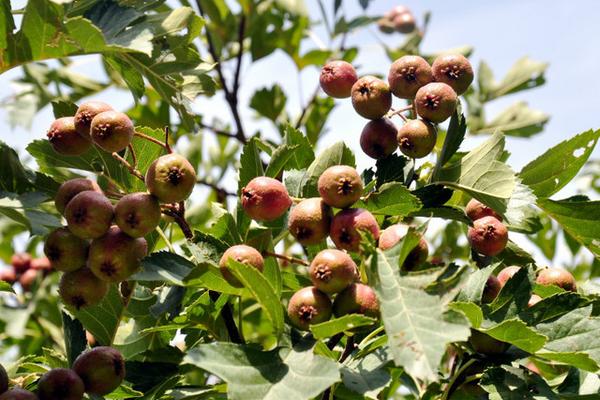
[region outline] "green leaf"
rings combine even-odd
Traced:
[[[267,315],[273,324],[275,335],[278,336],[283,332],[284,325],[283,308],[273,286],[261,272],[252,266],[240,263],[233,259],[228,259],[228,268],[250,293]]]
[[[261,89],[255,92],[250,101],[250,107],[256,111],[261,115],[273,121],[276,121],[284,109],[287,101],[287,98],[282,88],[278,84],[274,84],[270,89],[266,88]]]
[[[487,91],[486,101],[488,101],[505,95],[523,90],[527,90],[542,85],[545,81],[544,74],[549,64],[534,61],[526,57],[520,59],[514,64],[500,83],[488,84],[489,87]]]
[[[397,269],[400,246],[396,246],[385,253],[378,249],[374,262],[374,267],[376,271],[375,289],[380,301],[381,312],[391,354],[396,365],[401,366],[414,378],[430,381],[435,381],[440,378],[437,373],[442,357],[445,352],[447,343],[466,340],[469,335],[469,328],[465,325],[448,322],[444,319],[444,309],[441,301],[438,297],[430,295],[421,289],[410,284],[409,278],[399,276],[395,273]]]
[[[173,285],[184,286],[184,282],[194,268],[194,264],[185,258],[173,253],[164,251],[152,254],[142,260],[142,269],[131,278],[137,281],[158,282],[165,282]]]
[[[355,159],[354,155],[344,142],[338,142],[323,150],[311,164],[303,176],[301,185],[303,197],[315,197],[319,196],[317,188],[317,182],[322,173],[328,168],[335,165],[348,165],[354,167],[355,165]]]
[[[0,281],[0,292],[4,292],[15,293],[13,288],[11,284],[5,281]]]
[[[403,185],[397,182],[391,182],[383,185],[377,191],[368,195],[366,199],[357,202],[356,207],[364,208],[374,214],[379,215],[404,216],[417,211],[421,208],[421,201],[416,197]]]
[[[0,140],[0,191],[9,192],[20,194],[24,192],[32,189],[32,185],[33,173],[23,167],[15,150]]]
[[[464,191],[502,214],[506,212],[507,206],[517,183],[517,179],[509,166],[499,160],[503,153],[505,139],[501,133],[494,133],[489,139],[467,154],[458,162],[441,169],[438,182],[451,187]]]
[[[286,166],[286,170],[297,169],[302,169],[306,168],[314,161],[315,157],[314,151],[311,144],[306,136],[300,131],[290,125],[286,125],[283,129],[284,133],[284,143],[290,146],[298,145],[297,149],[293,152],[288,164]]]
[[[315,146],[319,139],[325,132],[325,125],[331,112],[336,105],[332,97],[321,97],[317,96],[307,110],[305,119],[302,121],[306,129],[306,136],[311,144]]]
[[[345,386],[352,391],[370,399],[377,399],[378,394],[390,383],[391,378],[390,374],[385,367],[388,363],[389,358],[386,348],[380,348],[360,359],[352,359],[344,364],[341,370],[342,380]]]
[[[486,329],[480,329],[481,331],[494,338],[503,342],[509,343],[521,349],[530,353],[534,353],[543,347],[547,339],[544,335],[538,333],[534,330],[526,325],[523,321],[515,318],[505,320],[498,324]]]
[[[263,165],[261,161],[257,144],[258,138],[252,138],[244,147],[240,157],[238,192],[241,193],[241,189],[252,179],[255,177],[264,175]]]
[[[479,328],[483,320],[483,314],[481,308],[477,304],[470,302],[463,302],[457,301],[449,304],[449,308],[456,311],[461,312],[469,321],[472,327]]]
[[[269,163],[265,172],[265,176],[276,178],[282,170],[289,165],[288,161],[294,157],[294,152],[301,146],[297,145],[289,145],[285,144],[276,148],[272,155]]]
[[[110,285],[109,291],[103,300],[98,305],[82,308],[74,313],[75,317],[80,321],[85,329],[91,333],[100,345],[109,346],[112,344],[121,320],[124,309],[123,301],[116,285]]]
[[[519,175],[523,183],[531,188],[538,197],[549,197],[557,192],[573,179],[579,171],[585,164],[593,150],[600,137],[600,130],[589,130],[562,142],[548,150],[543,154],[525,166],[521,171]]]
[[[481,379],[480,384],[489,394],[489,400],[496,400],[515,399],[524,400],[534,399],[539,400],[558,400],[559,396],[555,394],[542,377],[525,369],[521,369],[505,365],[502,366],[489,368],[485,370]]]
[[[0,192],[0,213],[18,223],[26,227],[32,234],[39,235],[46,235],[50,230],[61,226],[60,220],[54,215],[43,210],[41,205],[48,200],[47,196],[38,192],[28,192],[18,196],[13,193],[4,193]]]
[[[465,117],[460,110],[455,111],[450,120],[443,147],[438,157],[437,165],[440,167],[444,166],[458,150],[462,142],[463,142],[467,126]]]
[[[65,345],[68,361],[68,365],[71,366],[79,354],[80,354],[87,348],[87,343],[85,331],[81,322],[76,319],[72,319],[69,315],[64,312],[62,312],[63,329],[65,338]]]
[[[212,344],[202,344],[195,348],[190,350],[184,360],[185,364],[192,364],[198,367],[218,376],[228,384],[227,393],[229,398],[233,400],[307,400],[313,398],[321,393],[330,386],[340,380],[340,374],[338,364],[334,361],[314,354],[312,345],[301,343],[292,348],[281,347],[270,351],[263,351],[255,346],[245,346],[226,343],[214,343]]]
[[[324,339],[336,335],[336,334],[352,330],[359,327],[368,326],[374,324],[377,320],[366,316],[358,314],[348,314],[339,318],[335,318],[319,324],[311,325],[310,329],[316,339]]]
[[[576,240],[584,245],[598,258],[600,258],[600,227],[600,201],[570,201],[566,200],[560,201],[555,201],[547,199],[540,199],[537,204],[541,208],[561,225],[565,231],[569,233]]]
[[[519,101],[504,110],[492,120],[482,126],[470,131],[471,134],[490,133],[497,131],[502,131],[505,135],[519,137],[530,137],[542,131],[549,120],[551,116],[541,111],[532,109],[528,107],[526,102]]]

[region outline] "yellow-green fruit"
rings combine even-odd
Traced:
[[[55,230],[47,236],[44,246],[44,252],[51,264],[52,268],[64,272],[74,271],[83,267],[86,265],[89,245],[87,241],[73,234],[69,229],[63,227]]]
[[[149,192],[156,197],[163,203],[173,203],[186,200],[192,192],[196,182],[196,174],[193,167],[186,158],[178,154],[167,154],[156,159],[150,166],[147,171],[145,178],[145,182]]]
[[[296,292],[290,299],[288,306],[288,316],[293,325],[300,330],[308,330],[310,325],[325,322],[331,318],[332,312],[332,305],[328,296],[314,287],[305,287]]]
[[[124,150],[132,141],[134,133],[134,128],[133,123],[129,117],[123,113],[115,111],[105,111],[96,115],[92,120],[90,128],[90,134],[93,141],[99,147],[108,152],[118,152]]]
[[[440,82],[432,82],[420,88],[416,93],[414,102],[416,107],[417,114],[424,119],[436,123],[442,122],[449,118],[454,112],[458,103],[458,98],[456,92],[447,84]]]
[[[422,120],[409,120],[398,130],[397,139],[401,152],[405,155],[411,158],[422,158],[430,154],[435,146],[437,139],[437,133],[435,127],[431,124]]]
[[[305,246],[317,244],[323,241],[328,236],[332,215],[331,208],[320,198],[310,198],[303,200],[291,209],[288,219],[288,230],[296,239],[301,244]]]
[[[122,353],[112,347],[100,346],[85,352],[78,356],[73,365],[73,370],[80,376],[84,383],[86,393],[102,396],[110,393],[120,386],[125,377],[125,364]]]
[[[360,176],[355,168],[345,165],[336,165],[326,169],[319,178],[317,184],[319,193],[323,201],[329,206],[339,208],[346,208],[352,205],[359,200],[363,190],[363,184]]]
[[[161,209],[158,200],[152,195],[145,193],[133,193],[124,196],[118,201],[115,207],[115,221],[119,228],[131,237],[141,237],[145,236],[154,230],[159,223],[161,218]]]
[[[59,293],[64,303],[77,309],[77,310],[100,303],[108,291],[108,284],[97,277],[87,268],[83,268],[75,271],[64,273],[60,280],[59,289]]]

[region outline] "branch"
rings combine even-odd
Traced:
[[[268,251],[263,251],[263,255],[268,256],[274,257],[292,263],[308,266],[309,264],[307,261],[297,258],[275,253]]]
[[[172,152],[169,150],[171,150],[168,144],[164,143],[161,141],[143,133],[135,131],[133,135],[156,144],[164,148],[169,152]],[[167,131],[168,133],[168,128]]]
[[[199,122],[199,126],[204,129],[207,129],[218,135],[219,135],[231,138],[236,138],[237,140],[237,135],[215,127]]]
[[[240,18],[240,22],[238,32],[238,47],[239,45],[238,53],[236,58],[237,60],[236,69],[234,77],[233,92],[236,98],[239,90],[239,81],[241,69],[242,60],[243,56],[243,43],[245,31],[245,16],[242,11]]]
[[[118,153],[114,152],[113,151],[112,156],[114,158],[127,168],[131,174],[135,176],[143,182],[145,182],[145,179],[143,175],[136,169],[126,160],[119,155]]]
[[[300,115],[297,120],[295,126],[296,129],[299,129],[308,110],[316,100],[319,92],[320,86],[317,86],[313,94],[307,103],[303,108]]]
[[[204,185],[211,188],[216,191],[220,194],[224,196],[234,197],[238,197],[236,193],[230,192],[218,186],[217,184],[211,183],[203,179],[198,179],[197,182],[199,184]]]
[[[232,343],[243,344],[245,343],[242,339],[237,327],[234,321],[233,316],[230,305],[227,301],[221,310],[221,315],[223,319],[228,332],[229,337]],[[209,291],[209,295],[214,304],[216,303],[220,295],[217,291]]]

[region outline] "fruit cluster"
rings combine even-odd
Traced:
[[[52,267],[47,257],[34,258],[28,253],[15,253],[11,258],[11,263],[7,268],[0,270],[0,280],[12,284],[18,282],[23,290],[24,291],[29,291],[39,276],[45,276],[53,271]]]
[[[472,66],[466,58],[459,54],[438,56],[431,66],[424,58],[414,55],[406,55],[393,62],[389,71],[387,82],[370,75],[359,78],[353,66],[345,61],[330,61],[321,69],[320,80],[321,87],[330,97],[343,98],[351,97],[353,107],[358,114],[370,120],[363,128],[360,139],[361,148],[370,158],[379,159],[387,157],[396,151],[398,146],[403,154],[411,158],[422,158],[430,154],[435,146],[437,138],[436,124],[447,120],[454,112],[458,103],[458,96],[466,92],[474,78]],[[412,103],[407,107],[396,110],[392,110],[392,95]],[[392,115],[399,115],[405,123],[398,130],[391,120]],[[412,112],[409,120],[402,113],[407,111]]]
[[[411,10],[404,6],[400,5],[394,7],[386,12],[382,18],[377,21],[378,26],[381,32],[388,34],[395,32],[398,32],[404,34],[412,33],[416,27],[416,22]]]
[[[109,284],[125,281],[138,270],[141,260],[147,255],[147,243],[144,237],[154,231],[160,221],[164,207],[183,201],[191,194],[196,182],[195,170],[186,158],[177,154],[170,153],[161,156],[152,162],[143,178],[140,172],[137,176],[143,180],[149,192],[117,193],[113,195],[117,200],[115,206],[96,182],[86,178],[77,178],[66,181],[59,188],[55,197],[55,208],[66,218],[67,226],[56,229],[47,236],[44,251],[53,268],[64,273],[61,278],[59,292],[65,303],[78,309],[99,303],[108,291]],[[116,160],[124,160],[118,153],[128,147],[133,152],[131,142],[135,135],[154,140],[134,131],[133,124],[127,115],[115,111],[107,104],[95,101],[82,103],[74,117],[64,117],[54,121],[48,133],[48,137],[54,149],[61,154],[72,156],[83,154],[93,143],[104,151],[112,152]]]
[[[42,375],[37,384],[37,390],[35,394],[28,390],[18,387],[14,387],[9,390],[9,380],[5,369],[0,364],[0,400],[82,400],[85,393],[97,396],[104,396],[114,391],[121,384],[125,377],[125,364],[122,354],[114,348],[101,346],[87,351],[78,356],[71,369],[63,368],[55,368]]]

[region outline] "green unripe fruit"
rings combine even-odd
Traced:
[[[73,365],[73,369],[80,377],[83,381],[85,386],[85,390],[88,394],[92,394],[102,396],[111,393],[121,384],[125,377],[125,363],[122,354],[117,350],[112,347],[101,346],[85,352],[78,356]]]
[[[9,381],[9,378],[7,373],[4,367],[0,364],[0,395],[8,390]]]
[[[466,215],[473,221],[482,218],[486,216],[492,216],[502,222],[502,217],[498,214],[491,208],[473,198],[467,204],[465,210]]]
[[[301,201],[291,209],[288,219],[288,230],[296,239],[301,244],[305,246],[317,244],[325,240],[329,233],[332,214],[331,208],[320,198],[310,198]]]
[[[309,276],[314,286],[319,290],[325,293],[330,294],[338,293],[343,290],[356,280],[358,276],[358,268],[350,256],[346,253],[342,251],[334,249],[325,249],[317,254],[310,265],[309,270]]]
[[[67,205],[74,196],[84,191],[94,191],[99,193],[103,192],[96,182],[85,178],[75,178],[62,183],[57,191],[55,198],[55,208],[63,215]]]
[[[359,200],[363,190],[363,184],[360,176],[354,168],[344,165],[338,165],[327,168],[318,179],[318,190],[321,197],[326,204],[332,207],[341,208],[346,208],[352,205]]]
[[[379,237],[379,227],[377,222],[373,215],[368,211],[360,208],[346,209],[341,211],[335,215],[332,221],[330,232],[330,236],[337,248],[342,250],[353,251],[358,251],[361,239],[361,233],[369,233],[377,241]]]
[[[413,99],[420,88],[434,81],[430,64],[423,58],[415,55],[406,55],[396,60],[392,64],[388,73],[388,82],[392,93],[397,97],[405,99]]]
[[[396,224],[390,226],[381,232],[379,239],[378,247],[384,251],[393,247],[402,240],[407,233],[410,226],[403,224]],[[419,233],[419,241],[415,247],[410,252],[407,256],[402,266],[403,269],[409,271],[413,270],[424,263],[427,259],[429,252],[428,244]]]
[[[536,279],[536,283],[543,285],[554,285],[559,287],[567,291],[576,291],[576,283],[574,278],[572,274],[566,270],[559,268],[544,268],[538,275]]]
[[[360,145],[363,152],[373,159],[381,159],[389,156],[398,148],[397,138],[397,129],[393,122],[388,117],[369,121],[363,128],[360,139]]]
[[[353,84],[359,79],[353,66],[349,63],[344,61],[339,60],[337,61],[329,61],[322,69],[320,75],[320,85],[324,92],[331,97],[338,98],[345,98],[350,97]]]
[[[91,139],[90,130],[92,121],[95,116],[105,111],[111,111],[114,109],[106,103],[98,101],[88,101],[81,104],[78,108],[74,117],[74,124],[77,131],[80,135],[86,138]]]
[[[508,232],[504,224],[493,217],[488,216],[474,221],[473,226],[468,228],[468,240],[471,247],[479,253],[488,256],[495,256],[503,251],[508,241]]]
[[[333,304],[333,311],[335,316],[338,317],[349,314],[360,314],[374,318],[379,318],[379,303],[376,295],[373,289],[367,285],[359,283],[353,283],[337,295]]]
[[[49,371],[42,376],[38,383],[38,396],[40,400],[79,400],[83,399],[84,391],[84,384],[80,377],[71,369],[57,368]]]
[[[328,296],[314,287],[306,287],[297,291],[290,299],[288,306],[288,316],[292,324],[297,328],[301,330],[308,330],[310,325],[325,322],[331,318],[332,312],[332,305]]]
[[[7,391],[0,396],[0,400],[39,400],[38,396],[31,392],[27,390],[20,388],[14,388]]]
[[[104,236],[93,240],[90,246],[88,258],[88,265],[90,269],[96,276],[104,281],[111,282],[121,282],[126,280],[132,275],[139,270],[142,258],[146,256],[147,252],[147,241],[143,238],[132,238],[116,226],[111,226]]]
[[[487,280],[483,290],[481,302],[484,303],[491,303],[498,295],[502,287],[502,284],[496,276],[490,275]]]
[[[264,260],[262,256],[255,248],[245,245],[235,245],[226,250],[220,260],[219,264],[220,270],[225,280],[231,285],[235,287],[243,287],[242,283],[232,274],[228,267],[229,260],[232,259],[240,263],[251,266],[262,272],[264,268]]]
[[[47,137],[53,148],[57,153],[69,156],[77,156],[86,152],[91,146],[91,142],[83,136],[79,135],[75,128],[74,124],[73,117],[62,117],[54,121],[51,125],[47,133]]]
[[[108,284],[97,277],[87,268],[83,268],[75,271],[64,273],[60,280],[59,289],[60,296],[65,304],[79,310],[85,307],[92,306],[100,303],[108,291]]]
[[[458,103],[458,99],[456,93],[449,85],[439,82],[432,82],[420,88],[417,92],[415,98],[415,103],[417,114],[424,119],[436,123],[442,122],[449,118],[454,112]]]
[[[392,99],[390,89],[387,83],[373,76],[365,76],[356,81],[352,87],[351,93],[352,99],[352,104],[356,112],[363,117],[369,119],[378,119],[384,116],[390,110],[392,103]]]
[[[115,111],[105,111],[96,115],[92,120],[90,128],[90,134],[93,141],[99,147],[108,152],[118,152],[124,150],[132,141],[134,133],[134,128],[133,123],[129,117],[123,113]]]
[[[196,173],[193,167],[186,158],[178,154],[168,154],[160,157],[153,162],[148,169],[145,178],[145,182],[149,192],[156,197],[163,203],[174,203],[186,200],[191,194],[196,183]]]
[[[471,329],[471,335],[469,339],[469,342],[475,352],[486,355],[498,355],[503,353],[507,350],[510,345],[507,343],[497,340],[486,334],[473,329]]]
[[[73,234],[69,229],[63,227],[57,229],[50,233],[45,242],[44,247],[44,252],[50,262],[52,267],[58,271],[67,272],[74,271],[83,267],[86,265],[89,245],[87,241],[80,238]]]
[[[467,91],[474,78],[473,68],[467,58],[459,54],[457,54],[440,56],[435,59],[432,66],[432,71],[436,81],[445,83],[452,87],[457,94],[460,95]]]
[[[67,221],[69,230],[78,237],[85,239],[97,238],[105,234],[112,222],[114,214],[114,210],[110,200],[100,193],[92,191],[85,191],[76,195],[67,205],[65,209],[65,217]]]
[[[437,139],[437,133],[435,127],[431,124],[422,120],[409,120],[398,130],[397,139],[401,152],[405,155],[411,158],[422,158],[430,154],[435,146]]]
[[[269,177],[261,176],[252,179],[241,191],[241,201],[244,211],[253,219],[259,221],[272,221],[282,216],[292,205],[292,201],[285,186],[279,181]]]
[[[145,236],[153,231],[159,224],[161,217],[161,209],[158,200],[152,195],[145,193],[133,193],[124,196],[118,201],[115,207],[115,221],[121,230],[130,236],[135,238]]]
[[[521,267],[517,266],[510,266],[503,269],[498,273],[497,277],[502,287],[505,285],[507,281],[511,278],[519,271]]]

